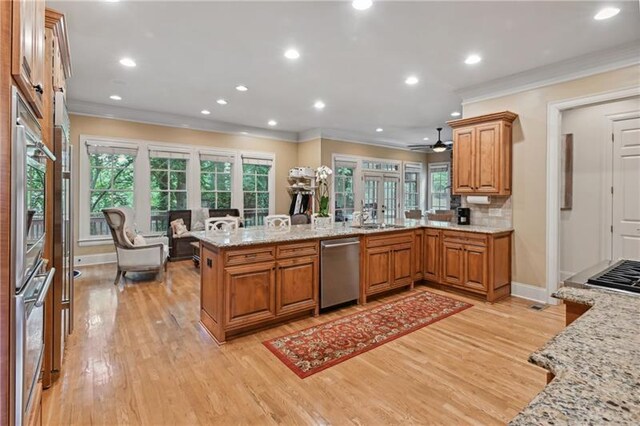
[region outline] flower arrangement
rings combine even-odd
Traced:
[[[329,178],[333,173],[332,169],[327,166],[322,165],[316,169],[316,180],[318,188],[316,195],[318,202],[318,217],[329,217]]]

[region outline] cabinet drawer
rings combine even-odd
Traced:
[[[269,246],[265,247],[246,249],[226,251],[225,256],[225,265],[238,265],[275,260],[275,246]]]
[[[391,246],[405,243],[409,243],[413,242],[414,234],[410,230],[409,232],[397,233],[386,234],[371,236],[366,237],[366,248],[386,246],[391,245]]]
[[[462,243],[486,246],[487,242],[487,234],[458,231],[443,231],[443,240],[445,241]]]
[[[306,256],[313,256],[318,254],[318,241],[313,241],[311,242],[296,243],[292,244],[280,245],[276,247],[277,256],[279,259],[295,257]]]

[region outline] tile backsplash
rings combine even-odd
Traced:
[[[490,204],[485,205],[473,204],[467,204],[467,197],[463,196],[461,202],[462,207],[467,207],[471,209],[471,225],[477,225],[495,227],[513,227],[513,222],[511,197],[497,196],[490,196]]]

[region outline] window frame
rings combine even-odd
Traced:
[[[160,151],[165,152],[169,155],[164,155],[158,156],[149,154],[149,174],[150,178],[149,187],[149,194],[151,198],[153,192],[161,192],[166,193],[167,199],[167,203],[166,207],[170,209],[171,201],[171,193],[185,193],[185,209],[190,205],[190,195],[188,181],[189,183],[190,158],[182,158],[183,155],[188,154],[182,151],[175,151],[178,154],[182,156],[179,158],[172,158],[171,155],[174,151],[159,150],[150,147],[149,151]],[[167,188],[154,190],[151,186],[151,176],[154,171],[165,171],[167,174]],[[171,172],[185,173],[185,188],[180,190],[170,188],[171,184]],[[154,210],[150,204],[149,227],[150,232],[164,232],[169,225],[166,223],[162,230],[153,230],[152,227],[153,212],[167,212],[170,210]],[[167,168],[161,169],[152,167],[151,163],[154,158],[158,158],[167,160]],[[185,161],[185,169],[173,169],[171,166],[171,161],[178,160]]]
[[[432,174],[435,168],[439,168],[446,167],[447,172],[449,175],[449,185],[445,193],[447,196],[446,206],[445,210],[450,209],[451,195],[451,163],[449,162],[428,163],[427,174],[427,196],[428,210],[433,210],[432,195]]]
[[[268,179],[267,185],[269,194],[269,200],[268,215],[273,215],[275,211],[275,200],[274,196],[275,190],[275,179],[276,161],[275,156],[276,155],[256,152],[242,152],[239,156],[239,161],[240,167],[236,167],[236,174],[240,177],[236,180],[239,186],[239,203],[238,203],[241,214],[244,218],[245,205],[244,207],[244,190],[243,186],[244,170],[244,163],[243,158],[261,161],[270,162],[270,167],[267,175]],[[252,210],[258,210],[257,206],[256,208],[252,208]]]
[[[79,139],[79,144],[73,148],[78,156],[78,173],[77,180],[78,208],[77,212],[78,230],[77,241],[79,246],[85,246],[108,245],[112,244],[112,236],[91,236],[89,226],[89,203],[84,201],[89,199],[89,187],[90,163],[87,148],[87,143],[96,144],[118,148],[137,149],[137,154],[134,163],[134,219],[137,229],[144,234],[150,234],[151,201],[150,196],[150,176],[149,149],[188,153],[189,157],[187,165],[187,209],[201,209],[200,167],[200,155],[204,147],[200,145],[194,145],[133,139],[129,138],[117,138],[80,134]],[[231,198],[232,208],[237,208],[242,212],[244,208],[242,190],[242,167],[235,167],[242,162],[242,156],[248,156],[252,158],[270,160],[272,164],[269,176],[269,215],[274,214],[276,201],[275,186],[276,154],[271,152],[235,150],[215,147],[213,150],[207,149],[206,154],[217,154],[234,159],[232,170],[232,191]]]

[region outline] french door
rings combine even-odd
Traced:
[[[394,220],[398,217],[398,213],[400,209],[400,177],[381,174],[364,174],[364,184],[363,209],[369,212],[373,220]]]

